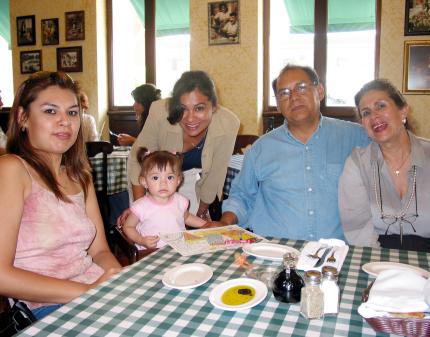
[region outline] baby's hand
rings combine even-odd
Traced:
[[[147,248],[156,248],[158,241],[160,240],[158,236],[142,236],[142,240],[141,244]]]

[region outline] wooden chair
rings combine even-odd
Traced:
[[[113,146],[111,143],[104,141],[94,141],[92,142],[87,142],[86,145],[87,153],[88,157],[93,157],[99,153],[102,153],[102,191],[96,191],[96,194],[99,206],[105,229],[107,240],[112,249],[112,236],[113,232],[112,225],[110,222],[110,209],[107,189],[108,183],[107,169],[108,165],[107,160],[107,155],[113,152]],[[95,173],[93,170],[93,182],[96,178]]]
[[[237,135],[236,140],[234,147],[233,154],[243,154],[243,149],[250,145],[251,145],[260,137],[256,135]]]
[[[132,241],[128,239],[121,228],[115,225],[114,228],[114,234],[115,240],[114,253],[117,257],[124,254],[128,261],[128,264],[132,264],[146,256],[156,251],[157,249],[138,250],[135,245]],[[120,249],[120,252],[117,250]]]

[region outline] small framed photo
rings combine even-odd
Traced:
[[[404,47],[404,60],[403,83],[403,92],[411,94],[430,94],[430,41],[422,40],[418,40],[414,41],[410,40],[405,42]]]
[[[82,47],[78,46],[80,47],[75,47],[57,48],[57,70],[67,72],[83,72],[82,51]]]
[[[58,18],[53,18],[51,19],[45,19],[41,20],[42,44],[43,45],[55,45],[59,44],[59,22]]]
[[[16,18],[17,28],[17,45],[19,46],[32,45],[36,45],[35,19],[35,15],[30,16],[21,16]]]
[[[84,11],[76,11],[72,12],[65,12],[65,24],[66,38],[65,36],[66,41],[85,40],[85,18]]]
[[[21,74],[30,74],[42,70],[42,55],[41,50],[33,50],[31,51],[21,51],[20,54],[20,64]]]
[[[404,35],[430,35],[430,2],[426,0],[405,0],[405,31]]]
[[[236,44],[240,44],[240,24],[239,1],[225,1],[208,3],[208,37],[209,45]]]

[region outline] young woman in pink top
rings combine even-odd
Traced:
[[[172,233],[185,230],[185,224],[192,227],[201,227],[205,225],[206,221],[188,212],[189,201],[183,196],[176,191],[181,182],[182,176],[181,168],[182,166],[182,159],[181,155],[172,153],[167,151],[156,151],[151,153],[145,148],[140,148],[137,154],[137,160],[141,166],[140,185],[146,189],[146,195],[134,202],[130,208],[131,213],[127,218],[123,227],[124,232],[136,245],[140,249],[161,248],[166,244],[159,239],[158,233]]]
[[[32,75],[18,88],[11,112],[8,132],[7,155],[0,157],[0,179],[2,186],[0,190],[0,227],[2,231],[0,238],[0,293],[11,298],[16,298],[25,301],[36,317],[40,318],[99,284],[120,270],[121,266],[109,250],[85,153],[81,125],[82,115],[78,98],[79,86],[67,74],[59,72],[39,72]]]

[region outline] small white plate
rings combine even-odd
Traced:
[[[245,253],[259,258],[276,261],[282,261],[284,254],[289,252],[292,253],[297,254],[297,256],[300,256],[300,252],[297,249],[284,245],[266,242],[260,242],[262,243],[248,244],[242,248]]]
[[[219,309],[230,311],[236,311],[245,310],[253,307],[257,305],[265,299],[267,295],[268,290],[265,284],[258,280],[246,278],[239,278],[237,279],[233,279],[222,283],[215,287],[210,293],[209,300],[213,306]],[[236,286],[247,286],[251,287],[255,289],[255,295],[253,299],[243,304],[234,306],[226,304],[222,302],[222,295],[229,289]]]
[[[205,283],[213,276],[213,272],[211,268],[205,264],[197,263],[191,263],[178,266],[172,269],[165,273],[162,279],[163,284],[168,287],[176,289],[188,289],[196,287]]]
[[[390,269],[401,269],[406,270],[413,271],[422,276],[426,278],[430,278],[430,272],[427,271],[421,268],[406,264],[393,262],[369,262],[371,263],[367,263],[362,266],[363,271],[364,271],[370,275],[376,277],[382,271]]]

